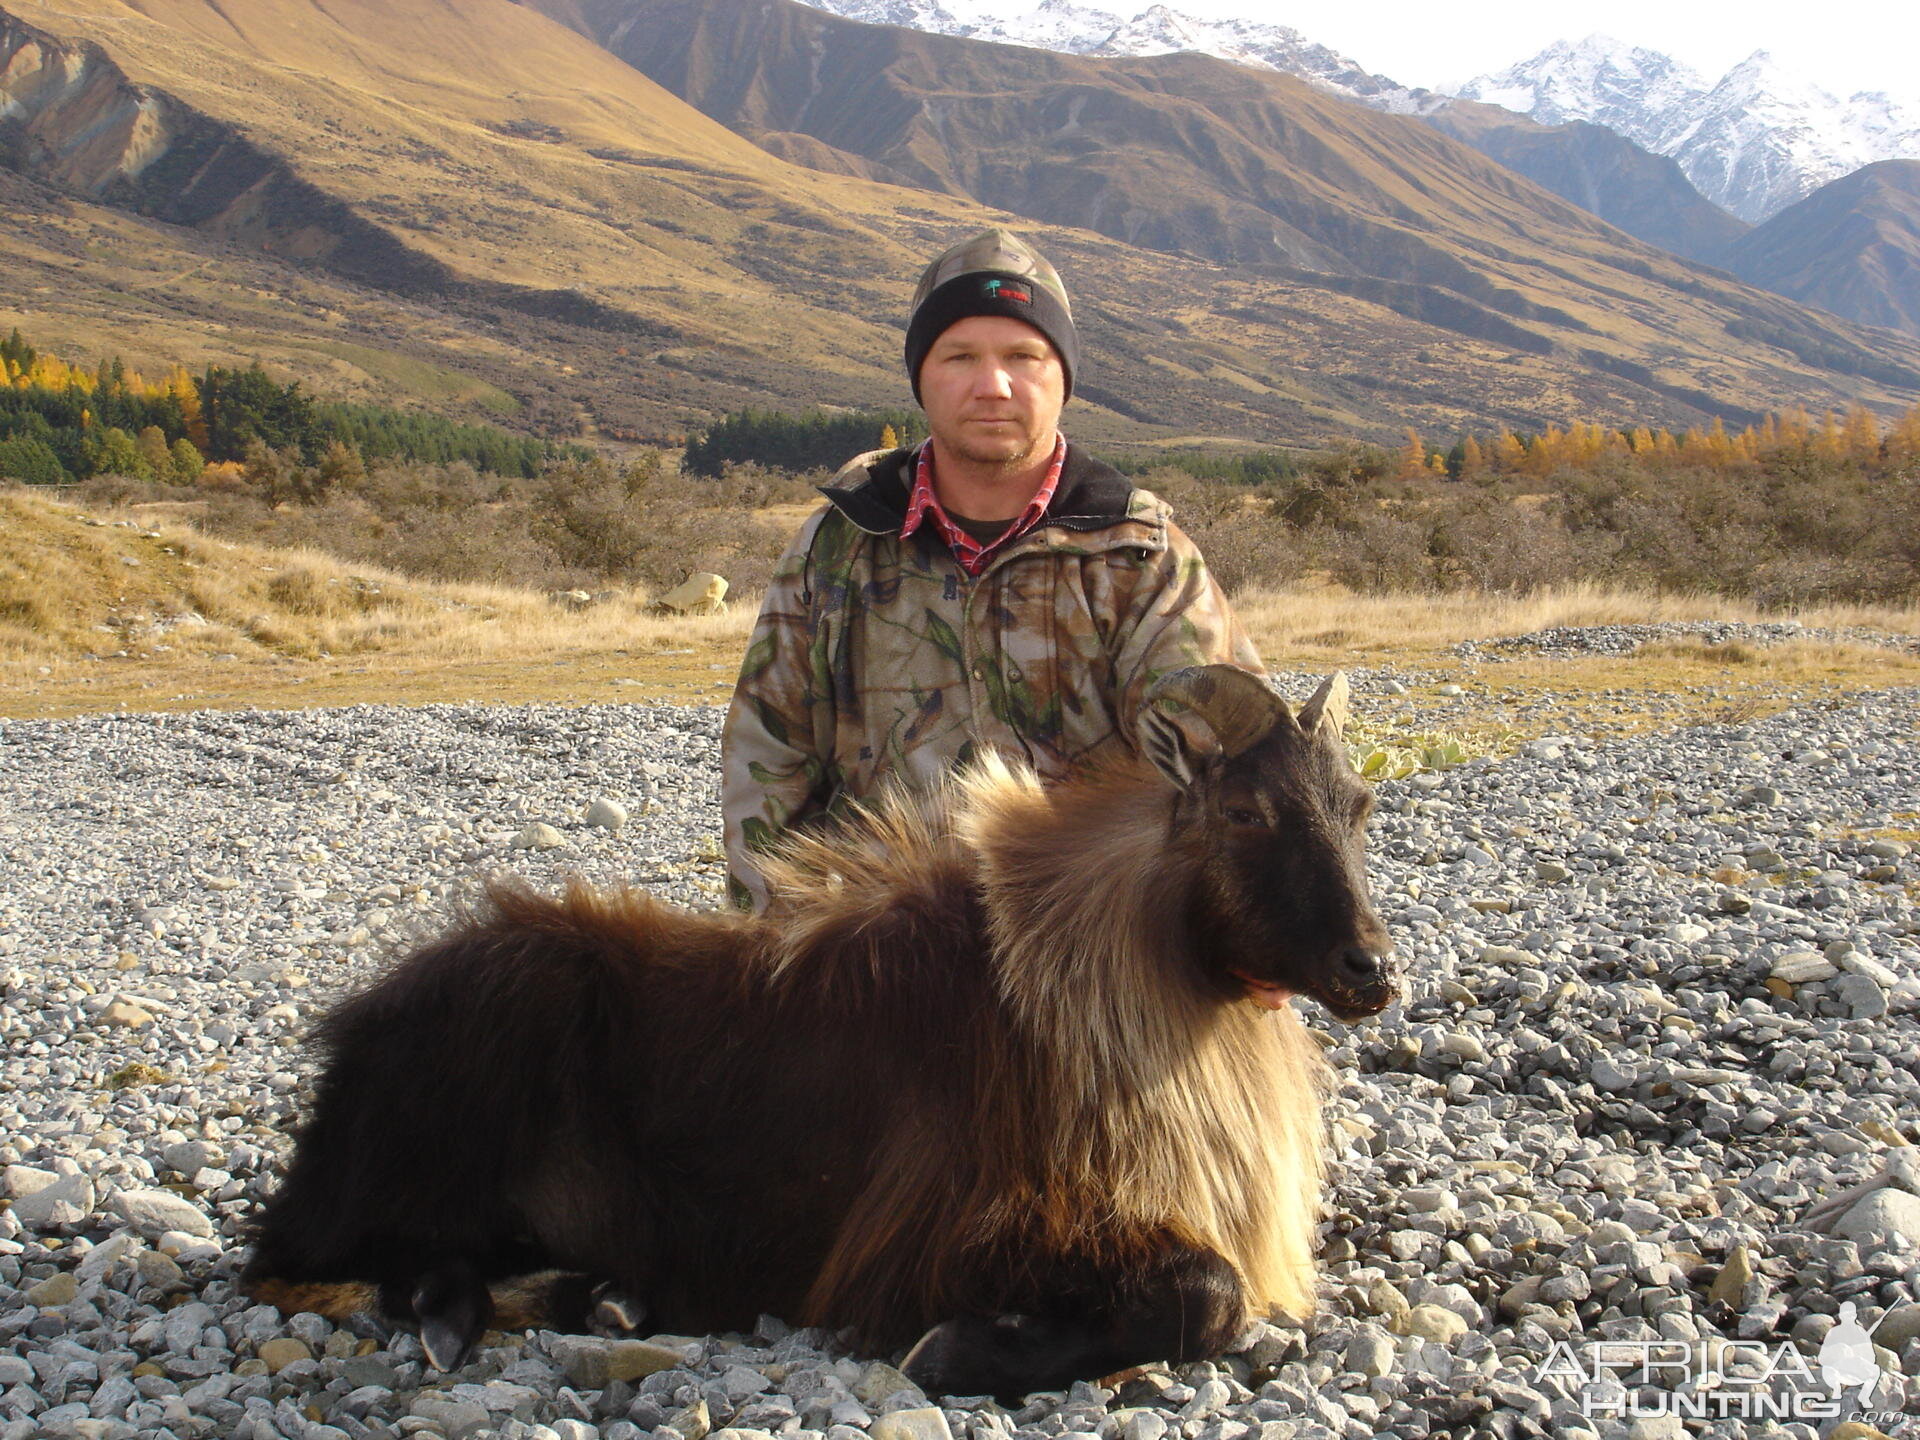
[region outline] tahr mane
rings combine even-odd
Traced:
[[[1212,987],[1194,953],[1186,918],[1202,850],[1173,829],[1177,789],[1144,765],[1126,765],[1068,787],[1045,788],[1030,770],[990,754],[928,793],[892,795],[832,830],[792,839],[762,867],[786,938],[777,967],[791,983],[833,984],[819,969],[844,964],[849,933],[868,937],[860,958],[876,975],[912,959],[900,953],[902,913],[961,913],[958,898],[970,894],[974,944],[986,953],[1006,1034],[982,1038],[1008,1052],[991,1094],[1008,1142],[983,1193],[1047,1196],[1041,1220],[1105,1215],[1118,1234],[1165,1229],[1217,1250],[1237,1266],[1256,1308],[1310,1311],[1315,1218],[1322,1177],[1319,1104],[1331,1085],[1318,1049],[1292,1011],[1270,1013]],[[1088,1237],[1056,1234],[1052,1242],[1085,1244]],[[1004,1066],[1032,1071],[1010,1085]]]

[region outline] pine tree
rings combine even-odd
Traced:
[[[1717,468],[1727,468],[1733,459],[1733,445],[1721,418],[1716,416],[1705,438],[1706,452],[1709,462]]]

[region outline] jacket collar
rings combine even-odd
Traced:
[[[1033,530],[1053,527],[1075,531],[1101,530],[1132,519],[1159,527],[1161,506],[1141,504],[1153,498],[1138,489],[1122,474],[1069,442],[1060,479],[1050,506]],[[845,466],[819,491],[855,525],[871,534],[898,534],[905,521],[911,490],[911,465],[918,447],[863,453]]]

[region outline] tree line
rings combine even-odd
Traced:
[[[1607,461],[1628,461],[1642,468],[1728,470],[1749,468],[1796,456],[1829,463],[1848,462],[1871,470],[1920,460],[1920,404],[1885,426],[1867,406],[1856,404],[1843,410],[1829,409],[1816,418],[1804,406],[1768,414],[1760,423],[1731,434],[1721,420],[1679,431],[1642,426],[1625,429],[1578,422],[1529,435],[1504,429],[1484,438],[1468,433],[1442,451],[1411,428],[1382,470],[1393,479],[1432,476],[1466,481],[1494,475],[1545,479],[1558,472],[1591,467]]]
[[[245,368],[210,366],[197,377],[178,365],[157,381],[147,378],[114,356],[89,369],[35,348],[16,327],[0,344],[0,476],[32,483],[67,483],[105,474],[188,486],[200,480],[209,465],[255,465],[261,451],[272,452],[287,467],[358,466],[371,459],[441,464],[464,462],[489,473],[532,478],[556,458],[580,458],[584,451],[482,425],[473,425],[389,407],[323,402],[304,392],[298,381],[280,383],[256,362]]]
[[[925,418],[917,411],[898,409],[855,411],[812,410],[799,414],[748,409],[725,415],[688,441],[681,468],[689,473],[710,477],[722,476],[728,465],[749,464],[790,472],[837,469],[858,453],[915,443],[926,436]]]

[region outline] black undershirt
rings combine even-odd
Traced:
[[[989,520],[977,520],[946,510],[947,517],[957,527],[978,543],[988,546],[1002,537],[1014,523],[1015,519]]]

